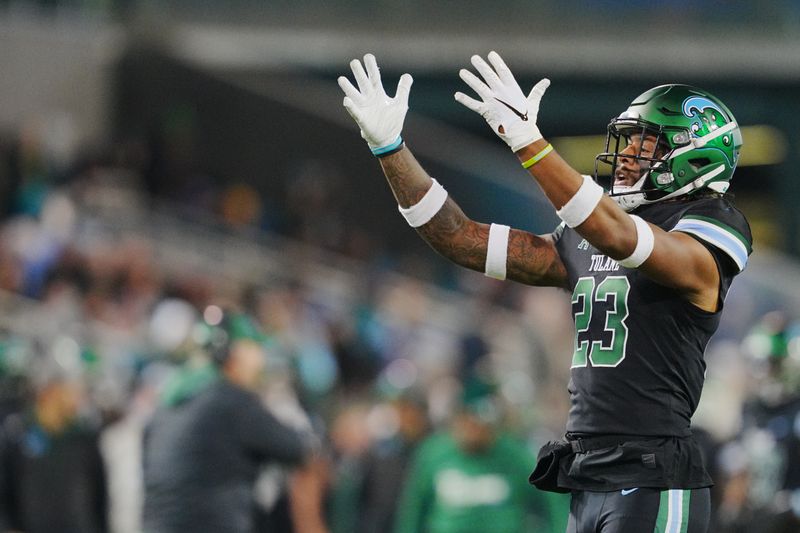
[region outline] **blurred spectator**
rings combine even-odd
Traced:
[[[362,481],[358,503],[360,510],[356,533],[381,533],[391,531],[395,518],[395,513],[410,459],[418,444],[427,435],[428,425],[425,407],[421,400],[407,393],[392,400],[388,406],[391,433],[377,440],[366,453],[361,467]]]
[[[77,418],[84,397],[80,377],[54,360],[44,359],[35,368],[36,395],[31,410],[21,415],[11,415],[4,421],[0,447],[2,458],[0,488],[2,499],[0,511],[0,530],[23,531],[27,533],[100,533],[108,531],[106,475],[99,448],[98,432]]]
[[[317,456],[308,461],[301,467],[295,468],[287,479],[278,472],[278,479],[275,478],[276,470],[266,470],[259,478],[257,489],[266,482],[272,485],[268,490],[273,493],[277,500],[272,501],[270,508],[264,508],[261,502],[257,502],[254,521],[254,533],[323,533],[328,531],[325,522],[323,503],[328,477],[328,462],[323,456]]]
[[[520,465],[531,465],[535,462],[528,448],[501,428],[502,408],[492,385],[473,378],[465,384],[462,409],[458,412],[449,431],[436,434],[426,440],[415,455],[413,466],[406,481],[400,506],[397,511],[396,533],[476,533],[480,532],[509,533],[561,531],[565,530],[569,504],[566,498],[533,490],[524,475],[520,475]]]
[[[800,329],[785,312],[773,311],[764,315],[743,340],[743,350],[751,363],[751,391],[743,407],[741,433],[735,442],[728,444],[720,456],[723,470],[726,474],[719,520],[723,531],[760,531],[772,533],[794,532],[800,530]]]
[[[301,388],[305,393],[308,401],[327,404],[326,395],[330,393],[339,379],[339,372],[327,318],[319,307],[312,304],[308,294],[309,288],[302,283],[292,283],[285,287],[276,287],[257,296],[255,306],[256,316],[275,342],[277,349],[293,361]],[[319,405],[321,411],[326,405]]]
[[[221,217],[226,224],[233,228],[240,229],[249,227],[254,228],[259,226],[261,222],[263,206],[259,193],[251,186],[244,183],[237,183],[228,187],[222,192],[219,209]]]
[[[274,461],[299,465],[308,460],[312,452],[311,440],[283,425],[265,409],[254,391],[259,383],[265,363],[260,335],[247,317],[228,313],[211,305],[204,314],[206,342],[213,364],[186,369],[166,392],[165,405],[155,416],[145,435],[144,456],[145,507],[143,527],[145,531],[154,533],[183,532],[227,532],[245,533],[253,531],[253,485],[262,463]]]
[[[336,191],[342,187],[336,184],[343,181],[334,161],[306,160],[296,171],[294,176],[287,180],[287,188],[285,202],[285,221],[288,234],[294,238],[332,250],[342,250],[344,246],[346,222],[340,207],[344,200],[336,196]]]
[[[334,322],[328,326],[328,340],[337,364],[340,387],[346,392],[356,392],[370,389],[376,378],[379,363],[378,356],[357,334],[355,320]]]
[[[290,468],[276,463],[271,463],[263,468],[257,479],[255,493],[256,506],[255,529],[258,533],[282,532],[289,533],[315,533],[328,530],[325,524],[324,496],[328,488],[330,473],[330,462],[326,452],[315,455],[301,467]],[[308,412],[298,397],[293,374],[285,359],[270,348],[268,361],[267,382],[261,395],[271,412],[283,423],[302,432],[325,433],[324,421]]]
[[[346,404],[334,418],[331,424],[330,437],[334,463],[330,490],[328,496],[328,514],[332,533],[354,533],[360,515],[364,510],[359,505],[359,492],[362,481],[362,460],[370,445],[370,434],[367,422],[370,409],[368,405],[350,401]]]
[[[3,338],[0,342],[0,428],[8,416],[24,412],[26,408],[30,394],[29,388],[30,384],[26,376],[27,355],[30,350],[28,342],[18,337]]]

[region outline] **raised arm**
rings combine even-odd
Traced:
[[[479,56],[472,56],[472,64],[483,79],[466,70],[461,70],[460,77],[479,95],[480,101],[456,92],[456,100],[483,116],[495,133],[508,144],[536,180],[563,220],[599,250],[627,267],[639,269],[655,281],[683,292],[689,301],[703,309],[713,312],[717,308],[720,275],[715,261],[707,248],[688,235],[680,232],[667,232],[625,212],[592,181],[585,179],[562,159],[543,138],[536,124],[540,101],[550,81],[544,78],[525,97],[507,66],[495,51],[487,55],[491,66]]]
[[[439,211],[425,224],[416,228],[419,234],[434,250],[457,264],[476,271],[485,272],[490,225],[469,219],[454,200],[448,197]],[[548,235],[540,236],[512,228],[509,232],[506,265],[508,279],[531,285],[556,286],[564,287],[566,283],[566,270],[556,250],[552,237]],[[400,207],[407,208],[419,202],[432,185],[432,180],[421,166],[408,148],[404,148],[396,153],[380,159],[382,169]]]
[[[344,105],[361,129],[361,134],[379,160],[387,180],[400,208],[411,212],[431,192],[434,182],[403,142],[400,133],[407,108],[408,96],[412,80],[407,73],[401,77],[395,97],[391,98],[385,94],[374,56],[367,54],[364,59],[365,70],[360,61],[354,60],[350,63],[358,88],[342,76],[338,82],[346,95]],[[441,190],[441,201],[423,218],[412,224],[424,240],[441,255],[462,266],[481,272],[487,272],[487,255],[489,248],[490,225],[476,222],[467,217],[453,199]],[[530,285],[566,286],[566,271],[550,236],[537,236],[527,232],[509,229],[508,241],[500,252],[495,246],[495,254],[502,253],[506,255],[503,267],[506,278]],[[410,224],[414,217],[407,216]]]
[[[716,263],[708,249],[686,233],[665,231],[654,225],[645,222],[653,234],[652,252],[638,269],[655,281],[684,292],[688,300],[706,311],[716,311],[720,276]],[[596,247],[613,259],[622,260],[632,255],[638,244],[639,235],[633,218],[619,207],[609,196],[603,195],[592,212],[583,222],[575,227],[576,231]],[[563,208],[584,184],[583,178],[556,153],[554,153],[529,170],[557,210]],[[546,140],[540,140],[520,150],[517,155],[522,162],[528,160],[547,146]]]

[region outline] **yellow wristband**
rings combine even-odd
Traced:
[[[546,147],[529,159],[523,162],[522,163],[522,167],[526,169],[530,168],[541,160],[553,151],[553,145],[548,143]]]

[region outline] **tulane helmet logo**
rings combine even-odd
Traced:
[[[684,115],[690,118],[701,114],[708,108],[714,109],[724,116],[725,114],[718,104],[717,104],[708,98],[700,96],[692,96],[683,101],[682,110]]]

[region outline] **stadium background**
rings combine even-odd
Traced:
[[[652,1],[631,6],[621,0],[505,2],[349,2],[301,1],[162,2],[95,0],[0,1],[0,208],[0,299],[6,405],[20,400],[14,384],[36,377],[31,360],[44,352],[84,376],[91,391],[86,410],[108,423],[113,522],[121,532],[135,526],[138,485],[124,456],[147,409],[146,391],[156,390],[175,362],[169,353],[190,313],[177,300],[200,310],[213,303],[238,303],[257,317],[273,340],[270,363],[272,390],[292,390],[329,428],[356,412],[365,423],[347,425],[350,437],[331,443],[358,454],[376,437],[392,431],[394,421],[382,402],[398,391],[413,391],[426,399],[435,425],[447,420],[465,359],[487,355],[516,429],[534,444],[562,431],[566,407],[566,378],[573,331],[566,298],[557,291],[504,284],[458,270],[431,252],[402,221],[378,168],[343,108],[335,77],[348,72],[347,61],[370,51],[377,55],[389,87],[406,70],[415,78],[404,136],[423,163],[474,218],[546,233],[556,225],[552,208],[482,122],[453,101],[452,93],[462,87],[456,73],[474,53],[501,52],[524,87],[546,75],[553,83],[542,104],[540,127],[568,160],[587,173],[603,146],[606,123],[642,91],[658,83],[681,82],[704,87],[727,103],[744,127],[745,148],[731,188],[753,227],[756,252],[728,298],[723,323],[707,353],[708,379],[696,420],[726,452],[715,458],[724,480],[753,466],[747,452],[725,445],[742,436],[741,405],[758,392],[753,353],[742,341],[767,311],[780,310],[791,320],[799,316],[800,160],[800,8],[796,2]],[[778,487],[767,487],[758,501],[768,501]]]

